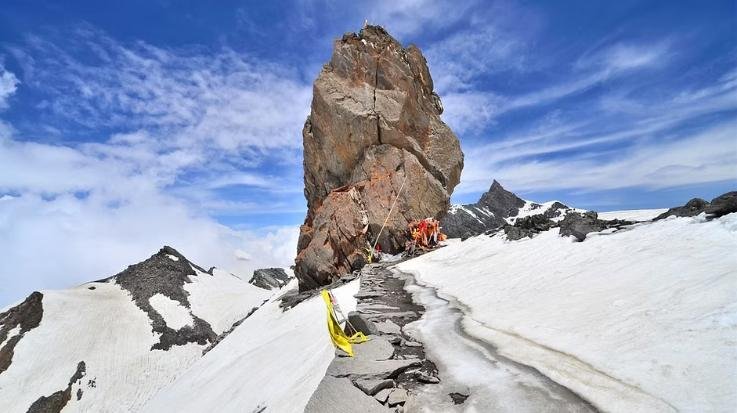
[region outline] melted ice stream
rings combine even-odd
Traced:
[[[472,337],[463,330],[461,323],[464,314],[459,303],[439,297],[435,289],[417,283],[413,276],[393,269],[398,274],[407,281],[405,288],[412,294],[414,300],[425,307],[426,311],[420,319],[404,327],[405,332],[422,341],[429,357],[437,366],[441,381],[439,385],[422,387],[422,392],[417,395],[416,404],[405,411],[522,412],[595,412],[595,408],[570,390],[554,382],[534,369],[500,356],[490,344]],[[465,402],[455,405],[448,393],[459,393],[469,395]]]

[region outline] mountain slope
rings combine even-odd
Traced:
[[[36,292],[22,303],[0,314],[0,363],[6,367],[0,370],[0,412],[50,411],[97,411],[126,412],[136,410],[162,387],[175,379],[190,365],[202,357],[203,350],[234,324],[245,317],[272,294],[229,274],[215,269],[208,273],[170,247],[164,247],[158,253],[112,277],[65,290]]]
[[[320,382],[335,353],[326,328],[325,306],[319,294],[286,311],[280,308],[278,299],[272,299],[251,317],[247,319],[220,344],[195,363],[173,383],[163,389],[145,405],[141,412],[202,412],[210,410],[220,412],[301,412]],[[353,295],[357,293],[359,285],[357,280],[332,290],[345,315],[356,308],[356,300]]]
[[[500,183],[494,180],[489,190],[474,204],[452,205],[445,217],[441,220],[443,231],[450,238],[466,238],[484,233],[501,227],[505,225],[514,223],[514,219],[535,215],[542,215],[549,219],[555,220],[564,216],[568,212],[574,210],[559,202],[553,201],[542,204],[526,201],[502,187]]]
[[[464,314],[461,325],[466,333],[494,348],[493,354],[530,366],[585,398],[602,411],[732,411],[737,402],[737,349],[733,344],[737,329],[737,213],[710,220],[706,215],[684,218],[671,217],[657,222],[635,224],[616,232],[607,231],[590,233],[584,242],[574,242],[554,228],[524,240],[510,241],[500,236],[478,236],[429,253],[399,265],[400,270],[413,274],[421,285],[428,287]],[[458,356],[443,350],[443,344],[422,336],[429,353],[437,356],[441,379],[446,380],[457,364]],[[477,403],[491,383],[482,380],[471,386],[470,404]],[[608,213],[608,218],[654,217],[661,211]],[[420,334],[433,328],[422,323],[416,329]]]

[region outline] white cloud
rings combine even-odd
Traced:
[[[97,32],[68,37],[64,48],[36,37],[21,49],[15,47],[14,54],[21,63],[26,85],[50,96],[38,109],[52,116],[59,128],[53,144],[18,138],[12,126],[0,120],[0,251],[0,307],[19,299],[35,289],[60,288],[111,275],[153,254],[164,244],[171,245],[202,266],[217,266],[246,277],[259,266],[291,266],[296,250],[297,227],[234,229],[223,226],[206,214],[215,211],[259,212],[305,209],[301,194],[290,183],[259,168],[265,161],[287,173],[300,166],[294,153],[301,147],[300,132],[309,107],[310,87],[288,68],[223,49],[215,52],[161,49],[142,43],[123,45]],[[257,188],[265,195],[258,200],[226,201],[212,192],[233,185]],[[118,130],[108,138],[92,142],[79,142],[69,130],[68,123],[76,124],[71,130]],[[67,51],[82,46],[95,53],[94,59],[82,61]],[[301,200],[289,206],[273,197],[286,193]],[[235,251],[247,251],[252,258],[244,262]]]
[[[7,109],[8,105],[8,100],[10,96],[14,94],[17,89],[17,85],[20,83],[16,76],[11,72],[7,71],[1,64],[0,66],[0,110]]]
[[[369,2],[370,6],[363,10],[369,23],[381,25],[394,35],[399,37],[416,35],[421,32],[440,31],[455,23],[467,15],[468,11],[478,2],[474,0],[461,2],[452,1],[418,0],[395,1],[391,0],[380,0],[375,2]]]
[[[194,212],[180,200],[153,193],[131,197],[120,203],[112,203],[106,196],[93,193],[81,199],[69,194],[60,195],[52,199],[30,194],[4,199],[0,203],[0,248],[3,252],[3,258],[0,262],[0,308],[22,298],[35,289],[63,288],[115,274],[131,264],[147,258],[165,244],[173,246],[190,259],[204,267],[217,266],[247,279],[255,268],[292,265],[296,249],[297,227],[276,228],[268,231],[232,230]],[[238,250],[247,250],[253,259],[246,261],[240,260],[236,254]]]
[[[610,151],[593,151],[563,158],[543,159],[530,158],[508,162],[491,159],[482,151],[468,154],[463,182],[458,189],[459,193],[479,192],[487,188],[491,177],[501,180],[510,187],[518,191],[546,191],[566,189],[581,189],[589,191],[634,187],[665,188],[691,184],[698,184],[731,180],[737,182],[737,146],[734,142],[734,137],[737,133],[737,123],[726,122],[686,137],[672,136],[637,144],[627,149],[623,148],[614,153]]]

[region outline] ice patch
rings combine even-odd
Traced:
[[[169,254],[167,254],[167,257],[174,261],[179,261],[179,258],[176,256]]]
[[[151,306],[162,316],[168,327],[177,330],[185,326],[194,326],[194,321],[188,309],[180,304],[180,303],[171,299],[160,293],[157,293],[149,299]]]

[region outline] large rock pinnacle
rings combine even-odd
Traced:
[[[374,242],[395,198],[399,195],[396,205],[378,241],[383,251],[394,253],[401,251],[407,238],[406,227],[409,220],[442,215],[448,209],[450,195],[458,183],[463,165],[463,157],[458,139],[440,117],[442,107],[423,56],[416,46],[404,47],[379,26],[367,26],[357,34],[351,32],[335,42],[332,58],[324,67],[314,84],[311,111],[303,130],[305,195],[308,205],[308,212],[300,234],[295,271],[302,290],[330,283],[334,278],[363,266],[366,261],[366,246]]]

